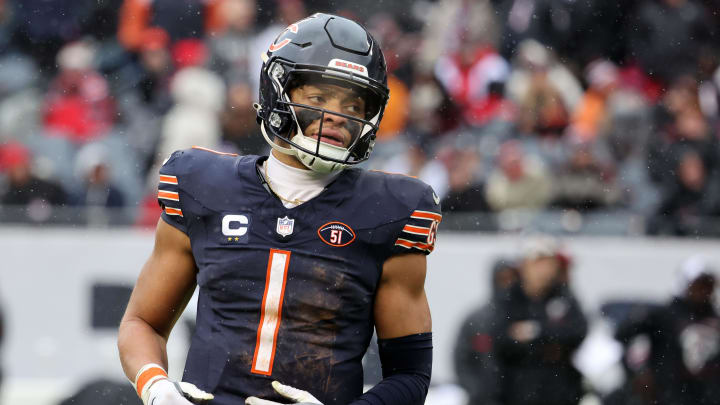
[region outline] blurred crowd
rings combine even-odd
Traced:
[[[386,4],[309,0],[0,0],[0,198],[2,219],[25,219],[36,222],[51,221],[61,215],[56,207],[88,207],[82,219],[101,224],[113,220],[93,209],[116,208],[122,221],[143,225],[154,224],[159,212],[154,201],[156,168],[172,150],[198,145],[218,150],[246,154],[267,153],[267,147],[259,133],[252,104],[257,98],[261,54],[288,24],[320,10],[361,20],[381,43],[388,63],[391,97],[368,168],[410,174],[430,183],[441,198],[444,211],[507,215],[558,212],[577,214],[630,215],[642,219],[641,233],[691,235],[718,234],[720,213],[720,5],[709,0],[570,1],[566,0],[399,0]],[[22,207],[17,215],[9,215],[10,207]],[[500,219],[494,228],[507,227]]]
[[[528,240],[517,256],[497,260],[490,273],[491,298],[468,314],[457,333],[454,360],[457,382],[467,393],[467,405],[570,405],[574,404],[641,405],[719,404],[720,400],[720,317],[715,296],[717,273],[703,257],[693,256],[683,262],[677,272],[677,281],[673,296],[664,302],[646,302],[639,298],[612,300],[601,305],[601,321],[593,323],[591,336],[588,320],[572,291],[572,258],[553,237],[539,236]]]

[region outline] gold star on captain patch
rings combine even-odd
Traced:
[[[239,238],[237,237],[234,238],[235,241],[239,241]]]

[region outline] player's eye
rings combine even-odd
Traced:
[[[358,102],[351,102],[347,104],[346,104],[344,108],[346,112],[346,113],[354,115],[361,115],[364,113],[364,109],[362,103]]]
[[[345,108],[348,112],[353,113],[353,114],[360,113],[360,107],[357,105],[347,105]]]
[[[323,96],[317,95],[310,95],[309,97],[308,95],[308,100],[312,103],[317,105],[322,104],[325,102],[325,98]]]

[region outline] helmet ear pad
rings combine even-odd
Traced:
[[[277,87],[266,73],[261,75],[260,108],[256,108],[258,124],[264,121],[274,134],[282,134],[289,135],[294,128],[294,120],[289,107],[281,101],[285,95],[282,87]],[[265,91],[261,90],[264,88],[268,89]]]
[[[280,125],[277,127],[272,127],[276,129],[277,133],[290,135],[294,129],[294,121],[291,113],[286,106],[281,106],[283,107],[278,108],[275,113],[280,117]]]

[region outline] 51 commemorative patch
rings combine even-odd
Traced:
[[[351,227],[341,222],[333,221],[319,227],[317,232],[321,240],[328,245],[336,247],[340,247],[348,245],[354,241],[356,236],[355,232],[353,231]]]

